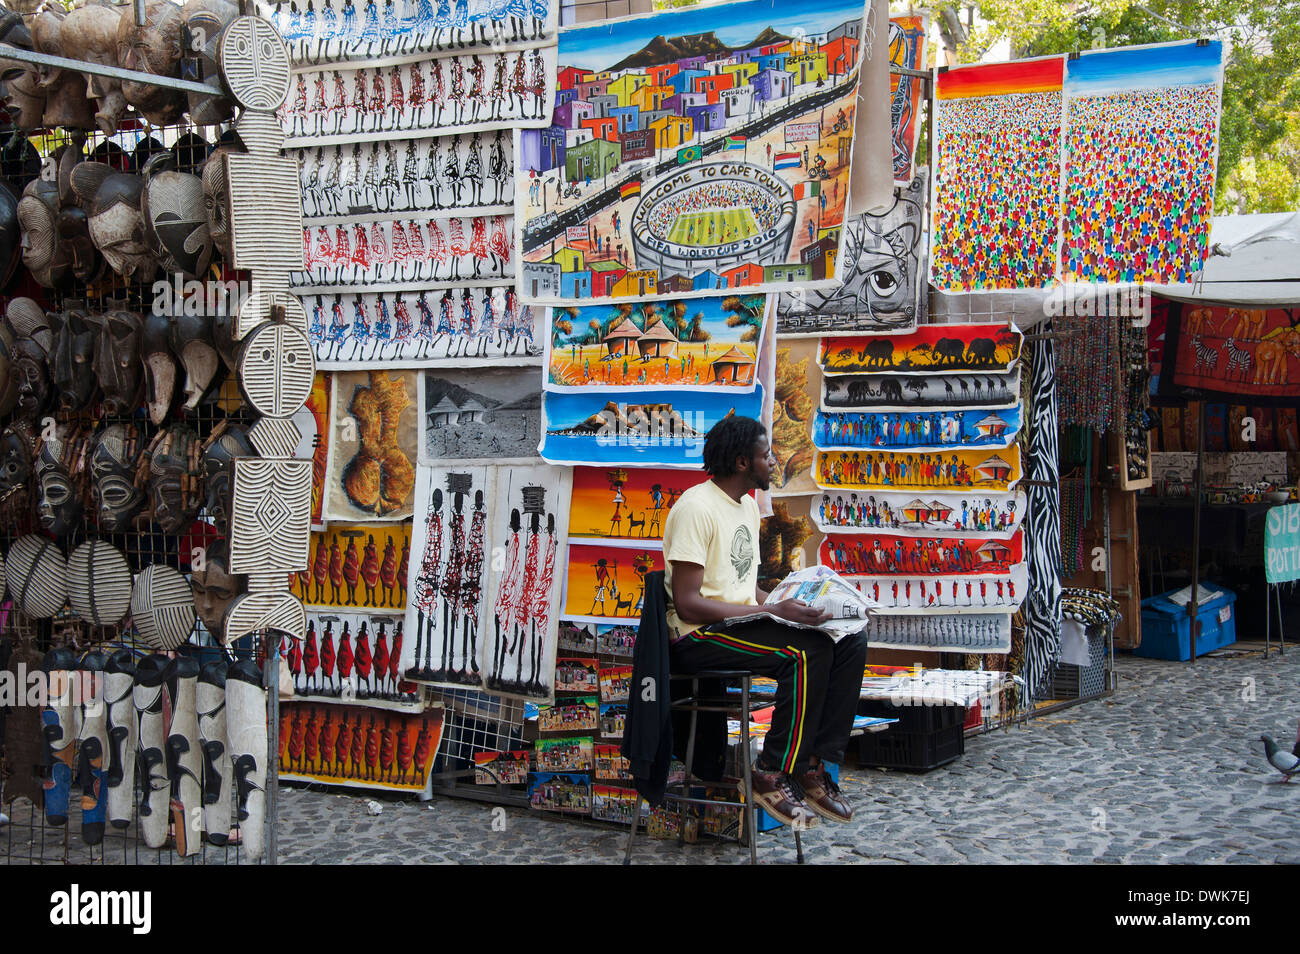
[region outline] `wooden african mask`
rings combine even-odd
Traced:
[[[48,354],[32,337],[17,340],[14,351],[13,366],[18,388],[18,415],[20,419],[34,424],[49,406],[51,392],[51,385],[48,369]]]
[[[79,72],[48,66],[38,66],[37,71],[46,96],[44,123],[49,128],[61,127],[76,129],[94,128],[94,109],[88,97],[85,80]],[[61,38],[64,16],[62,8],[47,6],[32,22],[31,31],[36,51],[48,55],[65,55]]]
[[[224,95],[218,60],[218,47],[221,30],[239,14],[238,5],[227,0],[190,0],[181,8],[185,25],[183,46],[186,60],[182,67],[186,78],[212,87],[210,95],[187,93],[190,120],[197,125],[215,125],[230,119],[234,116],[234,103]]]
[[[219,145],[209,156],[205,162],[201,173],[204,207],[208,222],[209,236],[224,260],[229,263],[232,259],[230,227],[229,188],[227,172],[224,157],[232,153],[242,153],[242,149],[229,145]]]
[[[6,69],[5,88],[4,98],[11,120],[19,129],[26,130],[43,128],[46,102],[46,91],[41,87],[40,77],[35,67],[22,63],[17,69]],[[4,61],[7,66],[16,61]]]
[[[191,575],[191,582],[197,614],[211,634],[220,641],[224,641],[225,622],[231,606],[246,589],[246,578],[229,573],[228,545],[225,539],[217,539],[208,545],[201,567],[195,567]]]
[[[142,211],[146,233],[162,267],[169,272],[181,271],[187,278],[198,280],[205,274],[213,256],[213,244],[210,236],[205,208],[202,180],[197,176],[176,171],[174,156],[165,152],[152,158],[144,170],[145,183],[142,198]]]
[[[78,164],[71,170],[70,183],[79,203],[88,215],[90,236],[112,269],[125,278],[151,279],[157,269],[157,261],[148,243],[141,207],[141,199],[144,183],[140,177],[116,172],[104,163],[86,161]]]
[[[179,533],[194,520],[201,498],[199,472],[200,445],[194,431],[186,425],[174,424],[157,435],[151,447],[147,486],[154,521],[164,533]]]
[[[6,324],[0,322],[0,415],[7,415],[16,407],[18,396],[17,380],[13,370],[12,360],[16,338]]]
[[[97,379],[104,396],[105,411],[112,416],[131,415],[141,402],[144,374],[141,356],[141,319],[136,313],[115,308],[98,317],[99,332],[94,364]]]
[[[71,302],[71,307],[61,313],[52,313],[47,317],[54,336],[54,345],[50,363],[51,376],[56,391],[58,407],[62,410],[76,412],[84,409],[89,403],[97,382],[94,374],[93,361],[95,346],[95,331],[84,309]]]
[[[57,537],[66,536],[79,526],[85,509],[71,471],[76,453],[76,436],[63,427],[58,427],[52,436],[39,442],[34,463],[37,482],[37,510],[39,521],[45,530]]]
[[[257,453],[248,436],[246,429],[240,426],[233,426],[226,429],[208,444],[203,454],[202,462],[205,485],[205,510],[221,529],[228,529],[230,520],[234,470],[234,462],[237,457],[256,457]]]
[[[140,431],[133,422],[111,424],[100,431],[92,442],[89,461],[92,484],[92,496],[100,530],[109,533],[123,532],[131,529],[133,520],[143,507],[145,495],[135,483],[137,458],[141,448]]]
[[[168,344],[170,321],[166,315],[151,313],[144,318],[140,340],[140,350],[143,363],[145,383],[145,404],[151,421],[155,424],[160,424],[167,414],[175,398],[178,372],[177,364]]]
[[[168,340],[172,353],[179,358],[185,374],[183,407],[192,411],[211,390],[217,381],[217,377],[222,365],[213,341],[211,319],[203,315],[183,314],[169,317],[169,335]]]
[[[65,145],[58,157],[57,181],[59,200],[59,210],[56,220],[60,246],[74,277],[86,283],[93,283],[104,277],[105,263],[91,239],[87,212],[79,206],[71,182],[71,171],[84,160],[84,134],[74,133],[69,144]]]
[[[25,427],[16,423],[0,431],[0,503],[7,501],[13,494],[27,488],[32,477],[34,439]]]
[[[7,286],[19,260],[20,230],[17,217],[18,197],[4,184],[0,182],[0,287]]]
[[[59,205],[57,183],[42,179],[34,179],[25,187],[17,208],[17,217],[21,232],[21,253],[23,262],[36,282],[47,288],[56,287],[68,273],[71,263],[59,241],[58,223]]]
[[[180,74],[182,15],[181,8],[165,0],[148,0],[146,7],[146,25],[139,27],[129,11],[120,17],[117,31],[118,65],[125,69],[145,72],[158,76],[178,78]],[[187,102],[184,93],[146,84],[123,80],[122,89],[126,101],[155,125],[165,125],[176,122],[184,112]]]
[[[61,33],[62,55],[100,65],[118,66],[116,32],[122,15],[117,8],[99,4],[90,4],[71,11],[64,19]],[[93,117],[99,129],[106,135],[114,134],[127,107],[120,80],[86,73],[86,92],[95,102],[97,109]]]

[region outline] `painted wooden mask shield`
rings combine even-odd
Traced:
[[[70,174],[71,186],[80,204],[87,211],[90,236],[112,269],[123,277],[147,280],[157,271],[157,261],[149,245],[141,208],[141,199],[144,183],[140,177],[116,172],[107,164],[87,161],[77,164]]]
[[[169,154],[161,154],[151,159],[144,172],[145,182],[142,198],[142,210],[147,234],[162,266],[168,272],[180,271],[188,278],[197,280],[203,277],[213,257],[213,244],[210,234],[205,206],[202,180],[197,176],[174,171],[175,159]]]
[[[135,482],[136,462],[141,447],[139,430],[134,423],[114,423],[104,428],[93,441],[90,456],[90,467],[92,482],[92,496],[100,530],[109,533],[123,532],[129,530],[135,517],[143,507],[145,496]]]
[[[155,424],[160,424],[167,414],[175,398],[178,372],[177,364],[169,346],[170,321],[166,315],[151,313],[144,319],[140,341],[140,346],[146,387],[145,392],[145,402],[150,420]]]
[[[33,439],[22,425],[14,424],[0,431],[0,503],[4,502],[17,492],[27,487],[32,478],[33,456]]]
[[[63,410],[76,412],[84,409],[89,403],[97,382],[94,372],[95,331],[84,310],[75,306],[61,313],[51,313],[48,318],[54,337],[54,347],[51,362],[51,373],[57,396],[58,406]]]
[[[99,317],[98,343],[94,365],[97,379],[104,396],[105,410],[110,416],[129,416],[140,405],[144,375],[140,350],[141,342],[141,319],[137,314],[120,309],[107,312]]]
[[[257,453],[252,444],[244,427],[233,426],[228,428],[205,448],[202,461],[205,484],[205,508],[209,517],[216,521],[219,527],[228,528],[230,519],[234,469],[234,460],[238,457],[256,457]]]
[[[56,537],[66,536],[79,526],[84,512],[81,496],[70,469],[69,458],[73,456],[72,445],[76,438],[61,427],[57,433],[40,442],[35,459],[35,468],[37,479],[37,514],[42,527]]]
[[[238,5],[227,0],[190,0],[181,8],[185,26],[183,48],[187,54],[182,68],[186,78],[212,87],[212,94],[187,93],[191,122],[200,125],[213,125],[229,120],[234,114],[234,103],[224,95],[218,60],[218,47],[221,30],[238,15]]]
[[[199,443],[194,431],[187,426],[176,423],[159,435],[151,453],[147,486],[155,522],[164,533],[179,533],[195,518],[201,496],[199,489]]]
[[[39,285],[49,288],[56,287],[68,273],[71,263],[59,241],[58,220],[59,204],[57,183],[35,178],[25,187],[17,208],[17,217],[21,232],[21,247],[22,261]]]

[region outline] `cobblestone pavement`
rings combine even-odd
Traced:
[[[853,825],[822,825],[803,836],[809,863],[1299,862],[1300,785],[1283,785],[1263,757],[1260,733],[1272,735],[1289,750],[1300,713],[1300,648],[1282,658],[1257,655],[1199,659],[1195,666],[1119,656],[1119,691],[1111,698],[1064,709],[1020,726],[969,739],[964,758],[928,774],[846,769],[841,785],[858,810]],[[627,829],[593,822],[571,821],[513,808],[504,809],[504,830],[495,830],[493,805],[439,796],[427,804],[388,796],[282,786],[278,807],[281,863],[611,863],[621,861]],[[640,835],[634,854],[635,863],[739,863],[748,859],[734,844],[703,841],[679,848],[675,841],[651,841]],[[760,861],[794,862],[793,836],[785,830],[759,836]],[[384,806],[379,816],[367,812],[370,799]],[[20,845],[8,849],[21,862]]]

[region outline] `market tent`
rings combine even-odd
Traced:
[[[1217,216],[1211,221],[1210,253],[1198,283],[1174,284],[1160,288],[1161,296],[1185,302],[1213,302],[1248,307],[1290,306],[1300,301],[1300,211],[1271,214]]]

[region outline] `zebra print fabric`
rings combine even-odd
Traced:
[[[1028,481],[1028,507],[1024,523],[1028,558],[1028,595],[1023,607],[1025,623],[1025,644],[1022,676],[1025,680],[1028,700],[1034,700],[1047,687],[1059,651],[1060,637],[1060,510],[1058,451],[1058,425],[1055,386],[1055,357],[1053,341],[1050,337],[1039,337],[1027,343],[1030,365],[1030,399],[1025,413],[1029,437],[1025,464]],[[1050,318],[1035,330],[1046,336],[1053,332]]]

